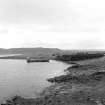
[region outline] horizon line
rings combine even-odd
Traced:
[[[0,48],[1,49],[9,50],[10,49],[16,49],[23,48],[23,49],[27,48],[31,49],[32,48],[42,48],[49,49],[53,49],[66,50],[83,50],[87,51],[85,50],[92,51],[98,51],[99,50],[104,51],[105,49],[105,48],[65,48],[67,49],[63,48],[51,47],[13,47],[9,48]]]

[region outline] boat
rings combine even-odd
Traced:
[[[27,63],[36,62],[49,62],[49,59],[38,59],[32,58],[28,58],[27,61]]]

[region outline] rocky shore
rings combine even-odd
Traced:
[[[75,66],[75,64],[71,67],[70,67],[65,70],[66,74],[65,75],[61,75],[56,77],[47,79],[47,81],[51,82],[53,84],[45,89],[44,89],[42,93],[41,92],[37,98],[34,98],[26,99],[19,96],[15,96],[9,99],[4,103],[0,104],[3,105],[105,105],[105,57],[101,58],[99,58],[92,60],[83,61],[79,62],[75,62],[76,64]]]

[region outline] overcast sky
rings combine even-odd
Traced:
[[[71,49],[71,48],[75,49],[79,48],[84,49],[92,49],[94,48],[105,49],[105,4],[104,0],[0,0],[0,46],[1,48],[22,47],[56,47],[66,49]]]

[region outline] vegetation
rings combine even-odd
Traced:
[[[78,84],[83,83],[81,84],[85,83],[84,84],[88,83],[92,81],[101,81],[101,78],[102,80],[105,76],[105,72],[94,72],[96,73],[88,74],[90,75],[85,74],[74,76],[70,75],[72,74],[64,75],[60,76],[48,79],[49,82],[53,82],[60,83],[65,82],[76,83],[80,83]]]
[[[40,48],[20,48],[4,49],[0,49],[0,54],[3,55],[1,54],[5,55],[4,54],[10,55],[8,54],[22,54],[20,55],[8,56],[4,57],[0,57],[2,59],[27,59],[27,57],[34,58],[34,59],[38,59],[42,58],[43,61],[43,58],[49,59],[53,59],[57,60],[66,61],[84,60],[87,59],[100,57],[104,56],[105,51],[87,51],[71,50],[62,50],[55,48],[42,48],[38,47]]]
[[[56,58],[57,60],[66,61],[75,61],[84,60],[96,58],[103,57],[105,55],[101,53],[95,53],[91,54],[87,53],[80,52],[82,53],[78,53],[70,55],[60,55],[62,56],[58,55]]]

